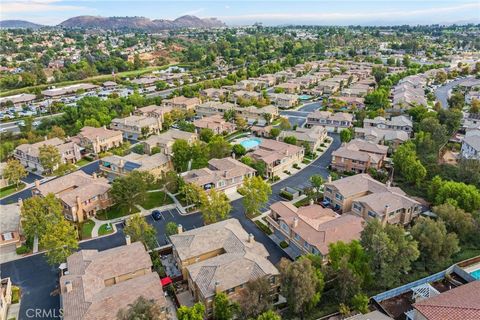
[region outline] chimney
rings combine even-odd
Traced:
[[[73,290],[73,285],[71,281],[66,281],[65,284],[66,292],[69,293]]]
[[[182,234],[183,232],[183,227],[180,223],[177,227],[177,234]]]
[[[251,233],[249,233],[248,238],[248,242],[250,243],[254,243],[255,239],[254,241],[254,235]]]
[[[125,236],[126,245],[130,245],[131,243],[131,237],[128,235]]]
[[[314,204],[314,200],[312,199],[310,199],[309,202],[310,205],[313,205]]]
[[[95,171],[92,175],[93,179],[97,179],[97,174]]]
[[[119,167],[123,167],[124,163],[124,161],[125,160],[121,159],[119,161]]]
[[[299,221],[298,217],[294,217],[292,225],[293,228],[296,228],[298,225],[298,219]]]
[[[35,180],[35,188],[37,188],[38,189],[40,185],[40,180],[36,179],[38,180]]]
[[[328,175],[327,179],[328,183],[331,183],[332,181],[332,176],[330,175]]]

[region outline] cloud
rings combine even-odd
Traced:
[[[330,22],[350,20],[361,20],[410,18],[414,16],[425,16],[451,12],[456,11],[468,10],[472,9],[476,11],[480,10],[480,3],[465,3],[465,4],[443,7],[434,7],[430,8],[404,11],[396,10],[388,11],[366,12],[350,12],[344,11],[340,12],[304,13],[260,13],[240,15],[224,16],[219,16],[218,18],[223,20],[238,21],[254,20],[265,21],[273,21],[277,20],[292,21],[297,21],[320,20],[326,22]]]
[[[190,10],[186,12],[180,14],[180,16],[189,15],[197,16],[198,15],[205,11],[205,8],[197,8],[199,9]]]
[[[13,14],[20,14],[34,12],[36,13],[41,12],[64,11],[89,11],[93,10],[87,7],[70,5],[61,4],[61,1],[57,0],[23,0],[7,1],[9,0],[2,2],[1,8],[2,16],[6,13]]]

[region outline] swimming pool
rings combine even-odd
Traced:
[[[469,274],[472,275],[475,279],[480,280],[480,269],[478,269],[474,271]]]
[[[300,95],[299,98],[301,100],[308,100],[312,98],[312,96],[304,94],[302,95]]]
[[[255,148],[260,145],[261,142],[260,139],[252,138],[248,138],[240,142],[240,146],[241,144],[245,149],[249,150]]]

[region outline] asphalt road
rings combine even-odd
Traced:
[[[298,127],[302,127],[306,121],[306,118],[308,114],[316,110],[321,107],[321,101],[318,101],[314,102],[308,103],[304,105],[296,110],[284,110],[280,111],[280,114],[287,117],[292,126],[297,125]]]
[[[435,94],[437,101],[440,101],[444,109],[448,109],[448,103],[449,91],[455,87],[456,86],[464,82],[469,81],[469,80],[474,77],[470,77],[472,76],[464,78],[454,80],[436,89]]]
[[[39,309],[50,312],[50,316],[35,318],[39,319],[55,319],[59,312],[59,296],[52,294],[58,283],[57,270],[49,266],[44,259],[44,254],[38,254],[0,265],[1,277],[10,277],[14,285],[20,286],[23,292],[20,313],[20,319],[31,319],[31,310]],[[332,135],[334,140],[332,145],[322,156],[300,172],[272,186],[272,195],[263,210],[267,210],[268,206],[277,201],[281,200],[279,196],[280,189],[286,186],[303,188],[309,185],[309,177],[314,174],[320,174],[326,178],[328,174],[327,168],[331,159],[331,153],[340,147],[341,143],[338,135]],[[282,257],[287,257],[283,250],[279,247],[249,219],[245,217],[242,198],[232,202],[231,217],[238,219],[247,232],[253,234],[256,240],[264,245],[269,253],[269,260],[276,265]],[[175,209],[162,212],[163,219],[155,222],[149,215],[146,220],[157,229],[157,239],[160,245],[166,245],[165,226],[169,221],[173,221],[183,226],[186,231],[203,225],[203,221],[200,213],[182,216]],[[81,249],[91,249],[104,250],[125,244],[123,232],[119,224],[119,230],[116,234],[106,237],[94,239],[80,244]],[[94,162],[82,168],[83,171],[90,173],[98,169],[98,162]],[[18,199],[18,194],[14,198]]]

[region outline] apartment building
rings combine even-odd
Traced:
[[[201,117],[205,117],[215,115],[223,115],[226,111],[233,110],[235,109],[235,105],[229,102],[209,101],[206,102],[202,104],[201,104],[197,107],[196,112],[197,116]]]
[[[119,311],[123,309],[128,309],[140,296],[155,301],[161,311],[160,320],[172,319],[169,314],[167,304],[158,274],[152,271],[152,260],[141,242],[130,243],[128,239],[126,245],[102,251],[94,250],[81,250],[69,256],[59,281],[60,285],[61,307],[63,311],[63,320],[80,320],[87,319],[91,320],[116,319]]]
[[[347,129],[353,126],[353,115],[349,113],[340,112],[334,113],[327,111],[321,111],[317,110],[307,115],[307,120],[305,125],[308,127],[315,126],[322,126],[327,129],[328,132],[339,132],[344,129]]]
[[[123,136],[121,131],[111,130],[104,127],[99,128],[91,127],[82,127],[80,133],[75,137],[71,140],[76,140],[79,145],[89,152],[98,154],[98,153],[106,151],[112,148],[120,146],[123,142]]]
[[[201,96],[209,99],[218,101],[224,99],[229,96],[230,91],[225,89],[218,88],[206,88],[208,89],[201,90],[200,93]]]
[[[247,107],[237,107],[234,109],[237,115],[242,117],[250,124],[256,123],[261,125],[265,125],[267,121],[263,118],[265,114],[271,114],[272,120],[277,118],[279,116],[278,107],[271,105],[266,105],[268,106],[260,107],[251,106]]]
[[[387,120],[382,117],[377,117],[373,119],[364,119],[364,128],[355,128],[355,138],[365,140],[374,143],[388,145],[395,149],[401,144],[410,139],[410,136],[413,131],[413,125],[411,119],[405,116],[397,116]]]
[[[148,117],[144,116],[132,115],[125,118],[117,118],[113,119],[110,125],[112,129],[121,131],[125,139],[137,139],[141,137],[146,137],[152,134],[158,134],[162,129],[162,121],[158,118]]]
[[[105,178],[98,177],[95,173],[91,176],[80,170],[49,181],[41,185],[37,179],[31,193],[35,196],[40,196],[44,197],[51,193],[61,201],[63,208],[63,213],[67,219],[76,222],[81,222],[95,216],[98,211],[109,207],[112,203],[109,193],[111,186]]]
[[[283,91],[288,94],[294,94],[300,91],[301,90],[301,86],[299,83],[289,82],[285,82],[287,83],[282,83],[278,85],[275,86],[276,90],[277,88],[282,91]],[[290,81],[292,81],[291,79]]]
[[[209,160],[207,168],[196,169],[182,173],[182,177],[186,183],[193,183],[201,187],[205,190],[209,190],[213,188],[224,191],[226,193],[236,192],[238,186],[242,184],[244,179],[254,176],[256,170],[230,157],[225,158]]]
[[[330,244],[340,241],[347,243],[353,240],[359,240],[363,229],[364,219],[358,216],[350,214],[339,215],[329,208],[324,208],[319,205],[311,203],[310,205],[298,208],[289,202],[280,201],[275,203],[270,206],[271,212],[266,219],[268,225],[280,239],[284,239],[288,244],[295,246],[297,252],[305,254],[313,254],[320,255],[326,263]]]
[[[27,169],[43,173],[45,170],[40,161],[40,148],[43,146],[48,145],[56,147],[61,157],[61,162],[65,164],[68,163],[75,163],[82,158],[81,147],[72,141],[67,141],[57,138],[53,138],[32,144],[22,144],[15,148],[13,156],[21,162]]]
[[[247,155],[257,161],[263,161],[266,165],[266,174],[268,178],[273,178],[280,175],[283,171],[290,170],[294,164],[299,164],[303,161],[304,155],[304,149],[300,147],[282,142],[268,139],[260,139],[259,147]]]
[[[177,96],[179,97],[174,97],[170,99],[166,99],[162,101],[162,106],[169,107],[175,109],[179,109],[187,111],[190,110],[195,110],[196,107],[201,103],[200,99],[195,97],[193,98],[189,98],[182,96]]]
[[[276,301],[278,296],[279,280],[279,272],[267,258],[269,254],[263,245],[255,241],[253,235],[246,232],[237,219],[230,219],[187,231],[170,237],[173,248],[173,254],[178,266],[182,273],[184,279],[188,281],[188,288],[194,300],[201,302],[206,306],[207,315],[211,314],[214,295],[223,291],[227,295],[230,301],[237,301],[247,282],[262,278],[268,279],[271,286],[272,299]]]
[[[370,142],[358,139],[355,139],[342,146],[338,149],[332,152],[332,160],[331,165],[332,169],[344,172],[351,172],[362,173],[367,172],[369,168],[378,169],[382,168],[385,159],[388,151],[388,146],[380,145]]]
[[[329,180],[324,186],[324,198],[334,210],[343,213],[351,213],[367,219],[378,219],[384,223],[405,225],[410,223],[413,219],[419,215],[421,211],[421,207],[420,203],[407,196],[399,187],[392,187],[388,184],[384,184],[374,179],[367,174],[359,174],[334,181]]]
[[[235,132],[237,126],[233,123],[225,121],[222,115],[217,114],[210,116],[201,118],[201,119],[194,120],[193,124],[194,124],[196,129],[199,131],[202,129],[210,129],[216,134],[229,134]]]
[[[145,154],[141,155],[135,153],[131,153],[125,156],[121,156],[113,155],[102,158],[99,165],[101,172],[106,176],[109,181],[112,181],[118,177],[127,175],[128,174],[135,170],[144,171],[148,172],[159,178],[164,173],[173,170],[173,165],[169,157],[163,153],[159,153],[151,155]]]
[[[299,103],[299,96],[294,94],[273,93],[269,93],[268,96],[272,104],[273,104],[279,108],[284,109],[292,108],[298,105]]]
[[[133,113],[135,115],[139,116],[155,118],[159,119],[162,124],[164,121],[165,115],[169,113],[173,110],[173,108],[164,106],[150,105],[148,106],[136,109]]]
[[[464,138],[462,142],[461,153],[462,157],[466,159],[475,159],[480,160],[480,129],[474,129],[472,130],[468,130],[466,133]]]
[[[279,139],[283,141],[287,137],[295,137],[297,141],[297,146],[304,146],[305,142],[307,144],[312,152],[315,152],[320,146],[323,142],[327,136],[327,132],[325,128],[320,126],[314,126],[310,128],[297,127],[295,131],[282,131],[279,136]]]
[[[155,135],[150,136],[149,138],[144,141],[144,147],[145,153],[151,154],[154,147],[155,148],[160,148],[160,152],[168,156],[172,155],[172,149],[173,145],[176,140],[185,140],[190,145],[198,140],[198,134],[194,133],[183,131],[176,129],[169,129],[168,131]]]
[[[411,118],[403,115],[398,116],[393,116],[388,120],[384,118],[379,116],[372,119],[364,119],[364,128],[376,128],[386,130],[399,131],[403,131],[409,134],[413,133],[413,124]]]

